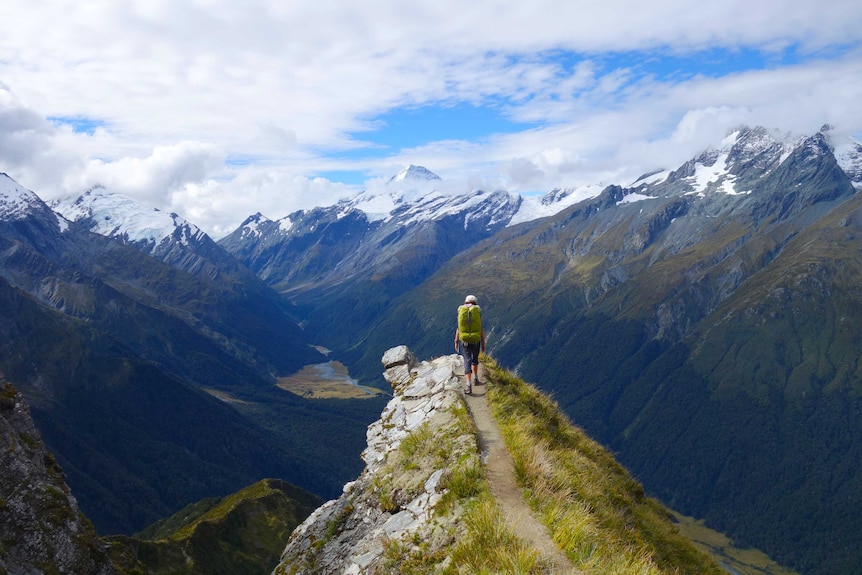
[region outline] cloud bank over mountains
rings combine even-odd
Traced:
[[[630,182],[644,172],[678,164],[743,123],[809,134],[827,122],[837,134],[862,135],[862,4],[846,0],[831,1],[829,8],[803,1],[756,3],[725,0],[697,6],[680,0],[659,0],[648,5],[626,0],[600,5],[544,1],[506,6],[483,0],[466,5],[451,0],[405,4],[393,0],[347,3],[193,0],[119,3],[99,0],[85,4],[49,0],[24,6],[0,6],[0,18],[9,24],[0,39],[0,169],[46,198],[78,193],[98,183],[195,222],[217,238],[258,210],[278,219],[293,210],[332,203],[361,189],[376,189],[407,164],[427,165],[453,189],[488,188],[528,193],[563,187]]]

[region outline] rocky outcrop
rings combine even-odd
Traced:
[[[399,558],[409,556],[411,549],[421,542],[426,557],[456,541],[456,523],[463,510],[457,499],[450,505],[439,505],[449,494],[448,479],[453,470],[467,459],[478,457],[479,451],[474,430],[458,424],[456,411],[465,409],[460,395],[459,356],[444,356],[431,361],[418,362],[410,350],[402,346],[388,350],[383,357],[384,376],[393,388],[394,396],[382,413],[381,418],[367,428],[367,447],[361,455],[367,466],[358,479],[346,485],[342,496],[323,505],[293,532],[274,575],[324,573],[363,574],[395,572],[385,552],[397,545]]]
[[[38,575],[44,573],[61,573],[99,575],[108,575],[114,572],[102,542],[87,519],[83,516],[63,477],[63,473],[51,453],[47,451],[33,422],[23,396],[0,377],[0,479],[0,573],[27,575]]]

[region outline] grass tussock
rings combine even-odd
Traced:
[[[646,497],[640,484],[603,448],[570,422],[550,398],[499,367],[486,356],[483,362],[487,369],[490,385],[486,396],[514,461],[518,481],[524,488],[531,505],[549,529],[554,540],[582,572],[608,575],[707,575],[723,573],[720,568],[677,530],[670,519],[669,513],[656,501]]]
[[[512,534],[506,526],[506,522],[487,488],[470,506],[464,517],[463,528],[459,542],[451,552],[451,561],[444,573],[451,574],[491,574],[502,573],[527,575],[545,573],[545,567],[538,553]]]

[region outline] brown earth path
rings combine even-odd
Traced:
[[[580,573],[552,540],[547,528],[539,521],[524,499],[522,490],[517,484],[513,461],[503,441],[500,430],[484,396],[487,390],[487,377],[483,366],[479,365],[479,380],[482,385],[473,385],[473,394],[465,396],[467,405],[477,427],[479,435],[479,444],[486,467],[491,491],[510,527],[515,534],[535,547],[549,564],[552,573],[560,575]]]

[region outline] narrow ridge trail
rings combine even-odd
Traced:
[[[580,573],[553,541],[547,529],[536,517],[524,498],[522,490],[517,484],[513,461],[504,443],[500,430],[484,396],[487,390],[488,381],[484,366],[479,365],[479,379],[482,385],[474,385],[472,395],[465,396],[467,405],[478,430],[478,438],[483,460],[486,464],[490,489],[502,512],[511,530],[519,537],[530,543],[548,563],[553,573],[559,575]]]

